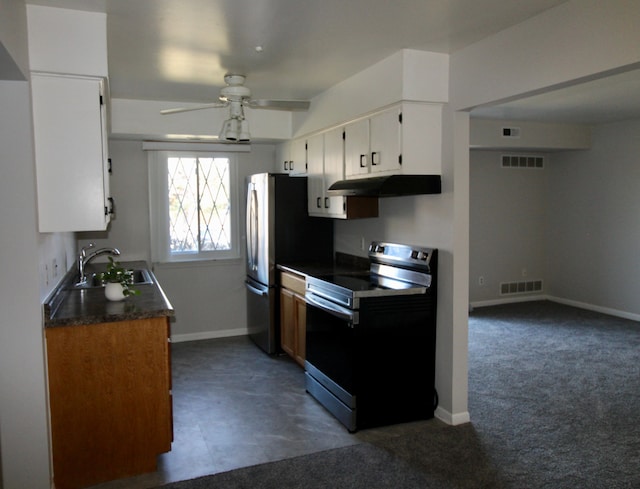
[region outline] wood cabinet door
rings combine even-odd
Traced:
[[[280,292],[280,306],[281,348],[290,356],[295,358],[296,342],[296,315],[294,295],[290,290],[281,287]]]
[[[296,346],[294,358],[303,368],[306,357],[306,304],[303,297],[294,296],[294,300],[296,320]]]
[[[53,467],[55,484],[58,489],[85,487],[106,481],[135,475],[156,470],[157,455],[170,450],[172,438],[171,384],[168,318],[156,318],[96,324],[46,328]]]

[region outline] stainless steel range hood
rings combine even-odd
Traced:
[[[391,197],[426,194],[437,194],[441,193],[441,175],[391,175],[384,176],[337,181],[328,188],[328,195],[358,196],[367,197]]]

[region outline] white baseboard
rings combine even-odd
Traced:
[[[511,303],[528,302],[532,301],[545,300],[549,299],[549,297],[545,295],[539,294],[541,295],[532,295],[522,296],[503,298],[491,300],[470,302],[469,309],[470,311],[475,308],[491,306],[507,304]]]
[[[449,425],[457,425],[464,424],[470,422],[470,417],[469,412],[455,413],[451,413],[439,406],[435,410],[434,416],[438,419]]]
[[[203,340],[236,336],[244,336],[248,334],[247,328],[236,328],[238,329],[219,330],[185,334],[171,335],[171,342],[174,343]]]
[[[548,300],[563,304],[606,314],[613,316],[636,321],[640,321],[640,314],[637,314],[606,307],[560,298],[559,297],[547,296]]]
[[[548,295],[538,295],[534,296],[527,296],[512,298],[508,298],[484,301],[471,302],[468,309],[471,311],[475,308],[506,304],[520,302],[525,302],[543,300],[547,300],[575,307],[602,313],[617,317],[636,321],[640,321],[640,314],[632,313],[615,309],[572,300]]]

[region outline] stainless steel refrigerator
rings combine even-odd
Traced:
[[[304,261],[308,263],[330,262],[333,258],[333,223],[331,219],[311,217],[307,213],[307,177],[291,177],[285,174],[262,173],[249,176],[247,180],[246,233],[246,243],[247,275],[245,284],[247,293],[247,320],[250,336],[255,343],[267,353],[274,354],[280,352],[280,308],[277,265]]]

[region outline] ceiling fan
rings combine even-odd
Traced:
[[[224,78],[226,86],[221,89],[219,97],[220,101],[189,108],[178,108],[161,110],[161,114],[166,115],[202,109],[230,107],[230,118],[225,120],[219,137],[222,140],[237,142],[248,142],[250,138],[248,123],[244,116],[244,106],[256,109],[263,109],[297,111],[303,111],[308,109],[310,104],[308,101],[294,100],[280,100],[252,99],[250,89],[244,85],[246,76],[237,74],[227,74]]]

